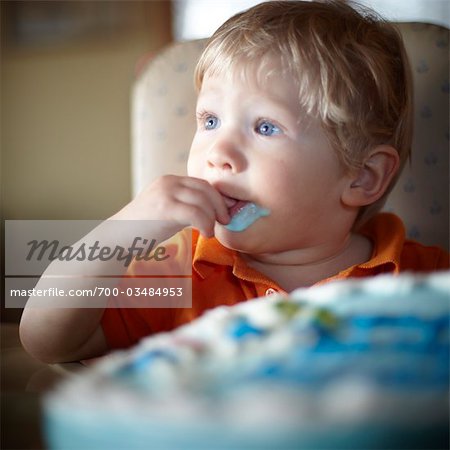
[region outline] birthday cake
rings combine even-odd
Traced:
[[[45,433],[50,449],[227,449],[344,449],[443,448],[448,446],[450,271],[421,277],[410,275],[396,277],[385,275],[359,281],[341,281],[307,289],[300,289],[287,296],[275,295],[209,311],[197,320],[170,333],[159,334],[145,339],[132,349],[111,354],[92,367],[59,385],[44,401]]]

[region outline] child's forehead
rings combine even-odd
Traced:
[[[239,104],[250,102],[255,105],[270,105],[285,108],[296,114],[299,114],[299,103],[297,100],[297,91],[296,86],[283,76],[275,72],[261,76],[258,70],[238,70],[234,71],[224,71],[212,73],[206,73],[201,86],[199,94],[199,100],[210,101],[230,100],[237,97],[240,99]]]
[[[267,89],[268,91],[279,90],[283,87],[297,88],[297,81],[291,72],[283,63],[281,58],[272,54],[268,54],[258,59],[235,58],[228,64],[215,63],[207,68],[203,76],[202,89],[206,81],[209,88],[221,83],[229,83],[236,84],[241,86],[246,85],[250,87],[258,87],[263,90]]]

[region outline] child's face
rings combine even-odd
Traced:
[[[199,95],[197,106],[197,130],[192,143],[188,165],[188,175],[206,180],[221,193],[228,207],[233,205],[233,199],[254,203],[271,211],[269,215],[259,219],[245,231],[233,232],[216,222],[215,235],[224,246],[251,253],[283,252],[322,244],[333,235],[334,227],[338,228],[344,208],[341,202],[341,193],[348,180],[318,121],[307,117],[300,109],[294,81],[276,70],[263,81],[259,80],[256,71],[245,77],[231,76],[226,73],[205,77]],[[235,210],[230,207],[230,214]]]

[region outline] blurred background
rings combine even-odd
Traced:
[[[130,140],[130,91],[138,73],[157,52],[173,41],[207,37],[225,20],[236,12],[256,4],[257,0],[66,1],[14,1],[2,0],[0,4],[1,26],[1,204],[3,219],[103,219],[109,217],[131,199]],[[363,4],[370,6],[390,20],[399,21],[421,21],[449,25],[449,0],[361,0]],[[2,319],[7,320],[14,311],[4,312]]]
[[[167,1],[1,1],[2,28],[1,71],[2,207],[4,219],[100,219],[108,217],[130,198],[129,151],[129,93],[140,58],[157,51],[172,40],[171,3]]]

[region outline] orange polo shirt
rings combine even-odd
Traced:
[[[192,308],[129,308],[111,307],[106,309],[102,321],[102,326],[109,348],[125,348],[137,343],[141,338],[159,332],[169,331],[189,322],[201,315],[206,310],[221,305],[233,305],[243,301],[277,292],[284,292],[280,286],[268,277],[248,266],[237,252],[223,247],[215,238],[205,239],[193,229],[192,236]],[[427,247],[417,242],[405,239],[405,229],[400,219],[393,214],[381,213],[369,221],[360,232],[373,242],[373,254],[370,260],[364,263],[347,268],[334,276],[320,282],[320,284],[334,280],[355,277],[366,277],[384,273],[398,273],[404,271],[431,271],[449,268],[449,254],[436,247]],[[189,246],[187,237],[190,233],[185,233],[186,237],[177,240]],[[137,271],[132,264],[128,273],[134,275]]]

